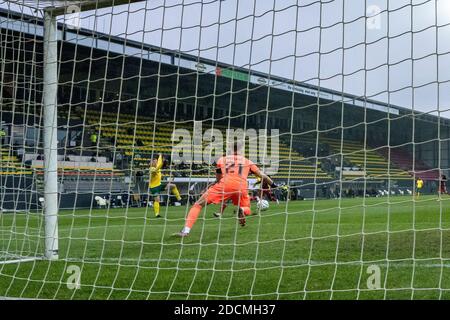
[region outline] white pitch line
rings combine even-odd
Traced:
[[[43,260],[43,258],[41,257],[28,257],[26,258],[19,258],[11,260],[8,260],[0,261],[0,265],[10,264],[21,263],[35,261],[39,260]]]
[[[140,259],[134,258],[119,258],[109,257],[95,258],[88,257],[84,258],[74,258],[60,259],[68,262],[91,263],[101,262],[112,263],[129,262],[140,263],[153,262],[158,263],[158,262],[181,263],[204,263],[217,264],[224,263],[247,264],[255,264],[255,260],[238,259],[236,260],[228,259],[222,260],[200,259],[174,259],[164,258],[160,259],[154,258],[144,258]],[[257,264],[270,264],[278,266],[311,266],[330,265],[335,263],[328,261],[315,261],[301,260],[256,260]],[[450,263],[441,264],[437,263],[425,263],[417,262],[415,267],[438,268],[450,268]],[[387,267],[388,263],[364,262],[338,262],[337,265],[350,265],[359,266],[363,263],[368,265],[371,264],[383,267]],[[412,267],[414,262],[397,262],[393,261],[389,263],[389,267]]]
[[[218,260],[204,259],[176,259],[164,258],[160,259],[156,258],[145,258],[139,259],[135,258],[105,257],[98,258],[88,257],[82,258],[62,258],[58,261],[62,261],[76,263],[118,263],[122,262],[131,263],[159,263],[163,262],[176,263],[190,263],[221,264],[225,263],[244,264],[255,264],[255,260],[245,259],[239,259],[235,260],[231,259]],[[312,266],[331,265],[335,263],[328,261],[310,261],[303,259],[298,260],[257,260],[256,264],[266,264],[283,267],[300,266]],[[346,266],[360,266],[362,263],[368,265],[376,265],[380,267],[387,267],[388,263],[378,263],[375,261],[363,262],[338,262],[337,265]],[[450,263],[438,264],[440,263],[423,263],[419,261],[416,263],[416,267],[435,268],[450,268]],[[403,262],[391,261],[388,267],[395,268],[411,268],[414,263],[412,262]],[[27,259],[21,259],[13,261],[12,260],[0,262],[0,264],[21,263],[35,261],[46,261],[45,259],[39,258],[29,258]]]
[[[98,229],[129,228],[147,228],[152,227],[150,228],[176,227],[176,225],[168,224],[125,224],[121,225],[108,225],[100,226],[78,227],[60,227],[58,231],[75,231],[90,230]],[[321,222],[320,225],[336,225],[336,222]],[[370,225],[386,225],[386,222],[375,222]],[[411,223],[405,222],[400,223],[396,223],[396,226],[403,225],[411,225]],[[0,226],[0,231],[12,231],[6,227],[2,228]],[[263,225],[278,225],[280,224],[268,222]],[[14,227],[17,229],[25,229],[25,227]],[[434,229],[440,229],[437,225]],[[341,223],[345,225],[352,223]],[[417,229],[417,231],[424,231],[421,229]],[[38,231],[36,228],[36,232],[41,232],[40,229]],[[20,232],[16,232],[14,233],[23,234]],[[24,235],[30,235],[28,232]],[[428,223],[433,226],[435,224]],[[210,220],[215,220],[214,218]]]

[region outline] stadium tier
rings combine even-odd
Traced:
[[[0,175],[29,175],[33,173],[30,169],[25,167],[21,162],[16,155],[11,155],[11,149],[3,147],[0,147]]]
[[[343,171],[342,178],[346,180],[368,179],[377,180],[384,180],[388,179],[393,180],[411,180],[412,176],[408,172],[401,169],[393,162],[389,162],[385,157],[381,156],[378,152],[363,144],[357,141],[345,140],[342,141],[335,139],[326,138],[321,140],[324,143],[328,144],[337,156],[342,155],[343,158],[348,161],[353,170]]]
[[[170,156],[172,151],[173,143],[171,139],[173,130],[178,129],[185,129],[192,134],[193,125],[178,123],[165,119],[159,119],[157,125],[151,117],[139,116],[139,123],[134,121],[135,115],[110,113],[88,110],[86,114],[87,123],[94,128],[99,135],[99,146],[108,150],[113,147],[121,152],[134,163],[129,165],[138,169],[148,170],[151,159],[160,153]],[[320,168],[320,162],[314,163],[305,159],[297,152],[290,149],[288,145],[281,143],[278,150],[279,156],[279,172],[272,177],[279,179],[328,181],[332,178]],[[199,178],[211,176],[215,170],[205,166],[193,170],[191,177]],[[187,165],[185,169],[166,168],[163,172],[170,175],[181,176],[188,176],[192,169]],[[225,134],[226,129],[237,129],[215,124],[215,128],[220,130]],[[205,130],[211,127],[211,123],[203,120],[202,125]],[[257,154],[250,154],[247,143],[246,155],[250,157],[257,157]],[[204,146],[194,146],[199,152],[203,151]],[[201,161],[195,164],[202,165]]]
[[[382,148],[378,150],[386,159],[390,159],[392,163],[403,170],[408,171],[413,177],[420,178],[426,181],[439,181],[439,170],[434,169],[427,165],[421,160],[417,158],[415,160],[410,152],[396,148]]]
[[[322,168],[337,180],[341,180],[341,168],[343,168],[342,173],[342,181],[349,182],[356,182],[377,183],[388,180],[411,181],[413,176],[407,171],[403,169],[392,157],[389,162],[387,155],[383,156],[383,153],[375,147],[366,147],[361,143],[354,140],[341,140],[320,136],[318,140],[310,135],[300,135],[292,138],[294,148],[301,150],[309,154],[312,158],[316,157],[316,150],[318,159],[323,162]]]

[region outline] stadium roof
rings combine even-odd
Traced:
[[[64,27],[63,23],[58,23],[58,39],[67,42],[77,45],[148,60],[181,68],[189,69],[195,72],[210,74],[248,82],[260,86],[269,86],[274,89],[282,90],[290,93],[294,92],[302,95],[334,101],[395,115],[408,114],[413,113],[434,122],[438,118],[433,115],[373,100],[369,98],[357,96],[304,83],[248,69],[249,68],[228,65],[223,63],[180,52],[150,45],[140,42],[82,28],[74,30]],[[0,28],[5,28],[33,36],[43,36],[43,19],[19,13],[13,12],[0,8]],[[136,2],[143,0],[107,0],[103,2],[126,3]],[[66,1],[41,1],[47,3],[56,2],[60,3]],[[439,118],[445,122],[450,121],[443,117]],[[81,2],[93,2],[89,0]]]

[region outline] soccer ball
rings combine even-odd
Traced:
[[[264,211],[268,209],[269,207],[269,202],[266,200],[259,200],[257,203],[257,208],[261,210],[262,211]]]

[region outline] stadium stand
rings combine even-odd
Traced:
[[[411,180],[411,175],[406,171],[401,169],[394,164],[396,163],[389,163],[387,159],[383,157],[374,150],[366,147],[360,142],[348,140],[344,140],[341,145],[341,140],[329,138],[325,138],[320,141],[327,143],[336,154],[342,153],[343,157],[355,168],[358,168],[365,173],[365,177],[371,179]],[[355,175],[349,174],[351,170],[344,174],[343,172],[343,180],[351,180],[355,179]]]
[[[116,149],[116,154],[122,152],[124,156],[133,161],[133,168],[147,170],[152,157],[159,153],[170,155],[172,148],[171,134],[174,129],[174,125],[172,121],[160,121],[153,131],[154,126],[152,117],[139,116],[139,123],[135,123],[135,115],[120,113],[120,115],[103,111],[102,113],[94,110],[88,110],[86,117],[87,123],[95,129],[100,135],[99,144],[100,149],[111,150]],[[293,150],[286,144],[281,141],[279,150],[280,160],[278,173],[273,177],[279,179],[291,179],[325,181],[333,179],[328,173],[322,170],[320,162],[314,162],[304,158],[301,154]],[[187,175],[193,170],[192,178],[205,177],[212,174],[211,168],[194,162],[193,167],[186,165],[182,168],[177,168],[175,172],[169,172],[172,170],[166,168],[165,174]],[[187,130],[192,133],[192,123],[177,123],[175,128],[182,128]],[[214,125],[214,127],[224,132],[227,127],[219,125]],[[211,128],[211,123],[203,122],[203,129]],[[117,123],[122,124],[117,127]],[[248,156],[249,150],[246,150]]]
[[[378,180],[377,181],[390,179],[407,181],[412,179],[410,173],[395,162],[389,162],[387,157],[382,154],[375,148],[365,148],[363,144],[354,140],[344,139],[341,146],[341,139],[332,138],[321,134],[318,138],[315,134],[303,134],[295,136],[292,140],[295,149],[311,158],[317,157],[322,164],[322,169],[332,176],[336,179],[340,179],[340,171],[343,167],[342,176],[343,181],[357,181],[365,179],[368,181]]]
[[[29,168],[25,168],[20,161],[16,155],[11,155],[9,148],[0,147],[0,175],[29,175],[33,173]]]
[[[398,167],[408,172],[417,178],[421,178],[426,181],[435,180],[439,180],[439,169],[432,169],[421,160],[416,158],[413,163],[413,155],[407,151],[396,148],[390,148],[390,153],[388,148],[383,148],[378,151],[384,158],[389,159]]]

